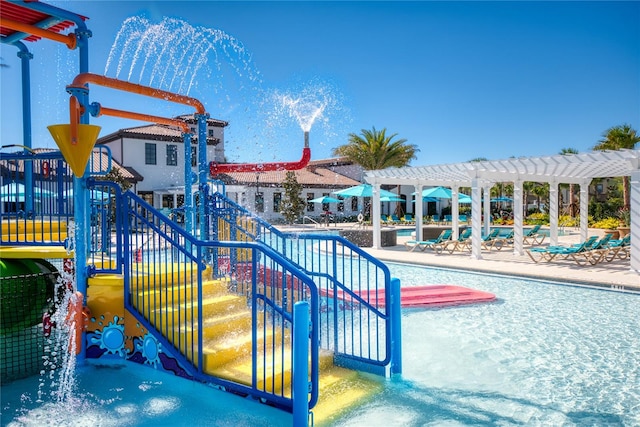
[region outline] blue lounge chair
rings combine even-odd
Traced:
[[[541,225],[537,224],[531,229],[523,231],[523,244],[530,245],[540,245],[545,240],[546,235],[539,232]]]
[[[482,238],[481,244],[483,248],[490,250],[495,247],[496,249],[500,250],[502,246],[502,242],[499,241],[498,236],[501,229],[495,228],[490,231],[490,233]]]
[[[608,233],[601,239],[596,241],[586,250],[575,253],[570,253],[569,255],[577,264],[582,265],[588,265],[586,264],[594,265],[598,263],[604,259],[604,257],[608,250],[607,246],[610,240],[611,240],[612,234]]]
[[[472,233],[472,228],[466,228],[459,234],[458,239],[448,241],[443,244],[440,252],[447,251],[451,254],[455,251],[460,250],[468,250],[470,246],[470,240]]]
[[[431,222],[437,224],[441,223],[440,216],[436,214],[431,217]]]
[[[444,219],[443,222],[447,224],[451,224],[452,220],[452,216],[450,215],[444,215]]]
[[[447,230],[443,230],[437,238],[423,241],[413,240],[409,240],[405,242],[405,246],[409,251],[413,251],[417,248],[424,252],[428,248],[434,249],[439,248],[442,244],[450,239],[452,234],[452,230],[448,229]]]
[[[594,243],[598,240],[597,236],[592,236],[580,244],[569,246],[558,246],[536,247],[530,249],[526,251],[530,258],[537,263],[543,260],[548,262],[559,256],[567,257],[573,254],[585,251],[590,249]]]
[[[603,260],[610,262],[617,258],[624,260],[630,256],[630,239],[631,235],[629,234],[621,239],[610,239],[607,245],[607,249],[603,257]]]
[[[403,220],[402,218],[402,223],[405,224],[415,224],[415,222],[411,214],[405,214]]]

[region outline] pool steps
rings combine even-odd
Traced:
[[[229,292],[229,281],[224,279],[206,279],[203,273],[203,347],[204,371],[213,376],[245,385],[252,385],[252,344],[251,313],[246,297]],[[197,353],[191,354],[191,340],[196,338],[191,329],[177,324],[178,316],[196,316],[200,309],[188,307],[181,303],[184,293],[197,295],[197,283],[192,288],[179,282],[190,282],[192,272],[176,266],[142,264],[143,278],[135,279],[136,274],[132,274],[133,283],[144,284],[155,283],[155,290],[142,290],[133,297],[133,305],[139,307],[152,306],[161,301],[174,305],[163,311],[155,310],[147,312],[146,318],[192,361],[197,364]],[[313,411],[315,425],[321,425],[379,392],[383,386],[379,380],[355,371],[335,366],[332,352],[322,352],[320,357],[319,400]],[[257,386],[265,391],[290,397],[292,378],[291,361],[290,330],[265,327],[259,320],[257,348],[259,352],[274,352],[284,357],[277,357],[274,364],[258,368]]]

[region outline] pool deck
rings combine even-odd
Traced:
[[[380,249],[362,248],[368,253],[383,261],[415,264],[436,267],[476,271],[489,273],[528,277],[559,282],[568,282],[592,285],[607,288],[621,288],[640,292],[640,274],[630,270],[630,259],[607,262],[602,262],[595,265],[580,266],[573,259],[555,259],[550,262],[543,261],[539,263],[533,262],[527,254],[522,255],[514,254],[513,249],[507,247],[499,251],[495,250],[482,250],[482,259],[472,259],[469,252],[448,253],[438,254],[429,249],[422,252],[418,250],[411,252],[404,246],[404,242],[412,238],[406,236],[397,236],[397,246],[384,247]],[[577,231],[558,238],[558,245],[568,245],[580,242],[580,236]],[[349,225],[339,224],[337,228],[348,228]],[[542,246],[548,245],[548,239],[544,240]]]

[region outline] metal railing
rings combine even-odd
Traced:
[[[310,347],[310,389],[303,390],[305,400],[310,392],[310,407],[314,406],[318,396],[318,346],[313,344],[319,341],[319,301],[318,290],[314,282],[294,265],[272,249],[259,242],[227,241],[202,241],[190,235],[138,197],[127,191],[121,199],[128,218],[124,225],[125,245],[125,305],[149,331],[157,331],[157,337],[164,349],[172,349],[182,366],[190,366],[194,377],[216,384],[234,392],[247,394],[270,402],[275,405],[291,409],[293,404],[292,379],[290,372],[293,356],[291,337],[294,304],[300,301],[308,301],[311,318],[308,342],[293,344]],[[220,336],[206,332],[213,318],[232,314],[228,311],[215,315],[211,287],[223,286],[225,291],[242,300],[239,308],[237,299],[225,299],[225,311],[232,308],[248,310],[251,316],[250,343],[243,351],[251,355],[251,378],[244,380],[225,375],[223,362],[232,357],[241,357],[242,353],[229,355],[217,347],[229,339],[229,335]]]
[[[297,266],[314,280],[320,293],[320,347],[334,352],[336,363],[386,376],[386,367],[391,364],[394,371],[392,356],[396,350],[392,349],[393,341],[391,328],[392,316],[391,302],[393,298],[390,273],[387,266],[341,236],[324,233],[284,233],[219,193],[208,196],[208,213],[211,217],[209,235],[220,240],[249,241],[259,241],[270,247]]]

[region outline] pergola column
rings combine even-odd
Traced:
[[[481,206],[481,183],[479,179],[475,178],[471,180],[472,188],[472,241],[471,257],[474,259],[482,259],[481,250],[482,226],[481,219],[482,221]]]
[[[580,239],[583,243],[588,237],[588,193],[590,182],[592,180],[587,180],[580,183]]]
[[[490,203],[491,203],[490,198],[490,190],[492,185],[491,184],[483,186],[483,193],[484,193],[483,197],[484,211],[484,234],[487,235],[490,233],[490,228],[492,219]]]
[[[379,249],[381,246],[381,230],[380,221],[381,213],[380,190],[380,183],[372,183],[372,198],[371,221],[373,225],[373,232],[372,245],[373,249]]]
[[[423,186],[420,182],[416,182],[414,186],[415,196],[414,210],[415,212],[415,232],[416,240],[422,240],[423,216],[423,211],[422,190]]]
[[[523,182],[519,180],[514,181],[513,209],[514,219],[513,231],[514,229],[514,255],[524,255],[523,246]]]
[[[452,208],[452,239],[457,239],[459,230],[459,202],[458,191],[459,187],[455,186],[451,186],[452,194],[452,200],[451,198]]]
[[[558,182],[550,182],[549,192],[549,202],[550,236],[550,245],[557,245],[558,241],[558,202],[559,204],[558,195]]]
[[[631,221],[630,225],[631,241],[631,250],[630,269],[640,274],[640,169],[632,171],[630,182],[630,203]]]

